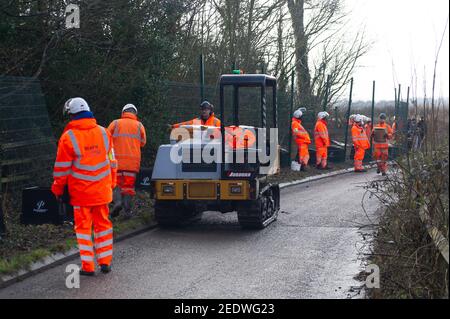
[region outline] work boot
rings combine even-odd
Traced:
[[[102,273],[106,274],[111,272],[111,266],[109,265],[102,264],[104,265],[100,265],[101,271]]]
[[[305,172],[309,171],[308,170],[306,166],[302,165],[300,171]]]
[[[111,210],[111,216],[113,217],[117,217],[119,214],[122,208],[122,196],[120,187],[116,187],[113,192],[113,207]]]
[[[130,219],[133,215],[132,208],[132,196],[127,194],[125,196],[124,194],[122,199],[123,207],[125,213],[124,216],[126,219]]]
[[[90,271],[80,270],[79,273],[82,276],[88,276],[90,277],[95,276],[95,272],[93,270],[92,272]]]
[[[377,174],[380,174],[381,172],[379,168],[377,168]]]

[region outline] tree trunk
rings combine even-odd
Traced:
[[[304,10],[305,0],[288,0],[288,7],[291,15],[294,32],[295,42],[295,49],[296,59],[295,68],[297,79],[297,89],[298,99],[300,106],[310,108],[312,107],[311,84],[311,77],[308,62],[308,39],[305,33],[304,18]]]

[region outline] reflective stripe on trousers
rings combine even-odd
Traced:
[[[99,205],[101,206],[85,207],[74,206],[75,228],[76,235],[80,252],[80,257],[82,264],[82,269],[86,271],[95,271],[94,252],[97,257],[97,263],[100,264],[110,265],[112,259],[113,249],[113,231],[112,224],[108,217],[109,213],[108,205]],[[92,239],[92,235],[94,235],[94,241]],[[92,227],[94,230],[94,234],[92,232]]]

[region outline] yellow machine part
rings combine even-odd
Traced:
[[[250,200],[250,186],[248,181],[222,180],[164,180],[155,182],[155,199],[160,200],[229,200],[231,201]],[[218,194],[220,191],[220,197]]]

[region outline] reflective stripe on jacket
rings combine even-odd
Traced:
[[[364,128],[359,126],[355,124],[352,128],[352,136],[353,144],[355,148],[360,148],[366,150],[370,148],[370,143],[365,131]]]
[[[109,125],[108,130],[113,137],[115,156],[118,162],[118,171],[124,171],[139,172],[141,159],[141,148],[145,146],[146,142],[146,134],[145,129],[141,122],[139,122],[136,115],[128,112],[122,114],[122,118],[114,121]]]
[[[95,206],[110,203],[112,199],[112,189],[115,185],[117,168],[114,156],[113,145],[111,137],[108,131],[104,128],[96,124],[95,118],[87,118],[78,120],[71,121],[59,141],[56,161],[54,167],[52,191],[55,195],[60,196],[63,194],[65,185],[68,185],[70,198],[70,203],[75,206]]]
[[[315,126],[314,132],[314,136],[316,148],[329,147],[330,145],[330,140],[328,132],[327,125],[326,121],[325,121],[321,119],[319,120],[318,120]]]
[[[216,117],[215,117],[214,113],[205,121],[200,118],[196,118],[189,121],[184,122],[172,125],[173,128],[178,128],[183,125],[202,125],[207,126],[220,127],[221,125],[221,121]]]
[[[309,133],[306,130],[301,124],[303,122],[299,119],[293,117],[291,126],[292,134],[294,137],[297,144],[311,144],[311,141]]]

